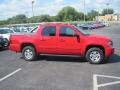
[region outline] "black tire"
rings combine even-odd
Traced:
[[[37,59],[37,56],[35,48],[31,46],[27,46],[23,48],[22,53],[22,57],[27,61],[33,61]],[[29,50],[31,54],[31,57],[28,58],[26,55],[28,55],[25,53]]]
[[[86,53],[85,57],[87,61],[91,64],[101,64],[105,62],[104,59],[105,61],[105,57],[103,51],[99,48],[95,48],[97,47],[93,48],[90,48]],[[96,52],[97,55],[93,54]]]

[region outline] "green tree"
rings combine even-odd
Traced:
[[[73,21],[77,20],[77,17],[78,13],[73,7],[67,6],[69,7],[65,7],[58,13],[57,17],[59,21]]]
[[[0,23],[0,25],[3,25],[8,24],[6,20],[1,20]]]
[[[41,22],[51,22],[52,20],[50,16],[48,15],[41,15],[40,18]]]
[[[57,19],[59,18],[56,16],[51,16],[51,20],[54,22],[59,21]]]
[[[34,23],[43,22],[51,22],[52,20],[50,16],[48,15],[42,15],[38,16],[35,16],[28,19],[28,22]]]
[[[99,12],[98,12],[94,10],[90,10],[92,11],[87,14],[87,19],[91,21],[94,19],[95,19],[95,17],[99,15]]]
[[[103,15],[109,14],[113,14],[114,12],[114,10],[109,8],[107,9],[103,9],[102,14]]]
[[[10,18],[7,20],[9,24],[13,24],[26,23],[27,21],[27,17],[25,15],[21,14],[20,15],[12,16],[14,17]]]
[[[76,21],[83,21],[84,19],[84,13],[80,12],[79,11],[75,18]]]

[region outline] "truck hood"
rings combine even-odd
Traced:
[[[97,35],[92,34],[87,37],[97,39],[104,40],[111,40],[109,37]]]

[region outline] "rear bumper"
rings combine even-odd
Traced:
[[[20,52],[20,46],[19,48],[18,44],[10,44],[9,46],[9,50],[16,52]]]
[[[109,48],[106,48],[105,53],[106,58],[107,58],[111,57],[114,53],[115,49],[111,47],[107,47]]]

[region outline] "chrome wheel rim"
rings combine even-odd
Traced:
[[[99,52],[97,51],[92,51],[90,54],[90,59],[94,62],[99,62],[101,58],[101,56]]]
[[[25,58],[30,59],[33,57],[33,53],[30,49],[26,49],[24,53]]]

